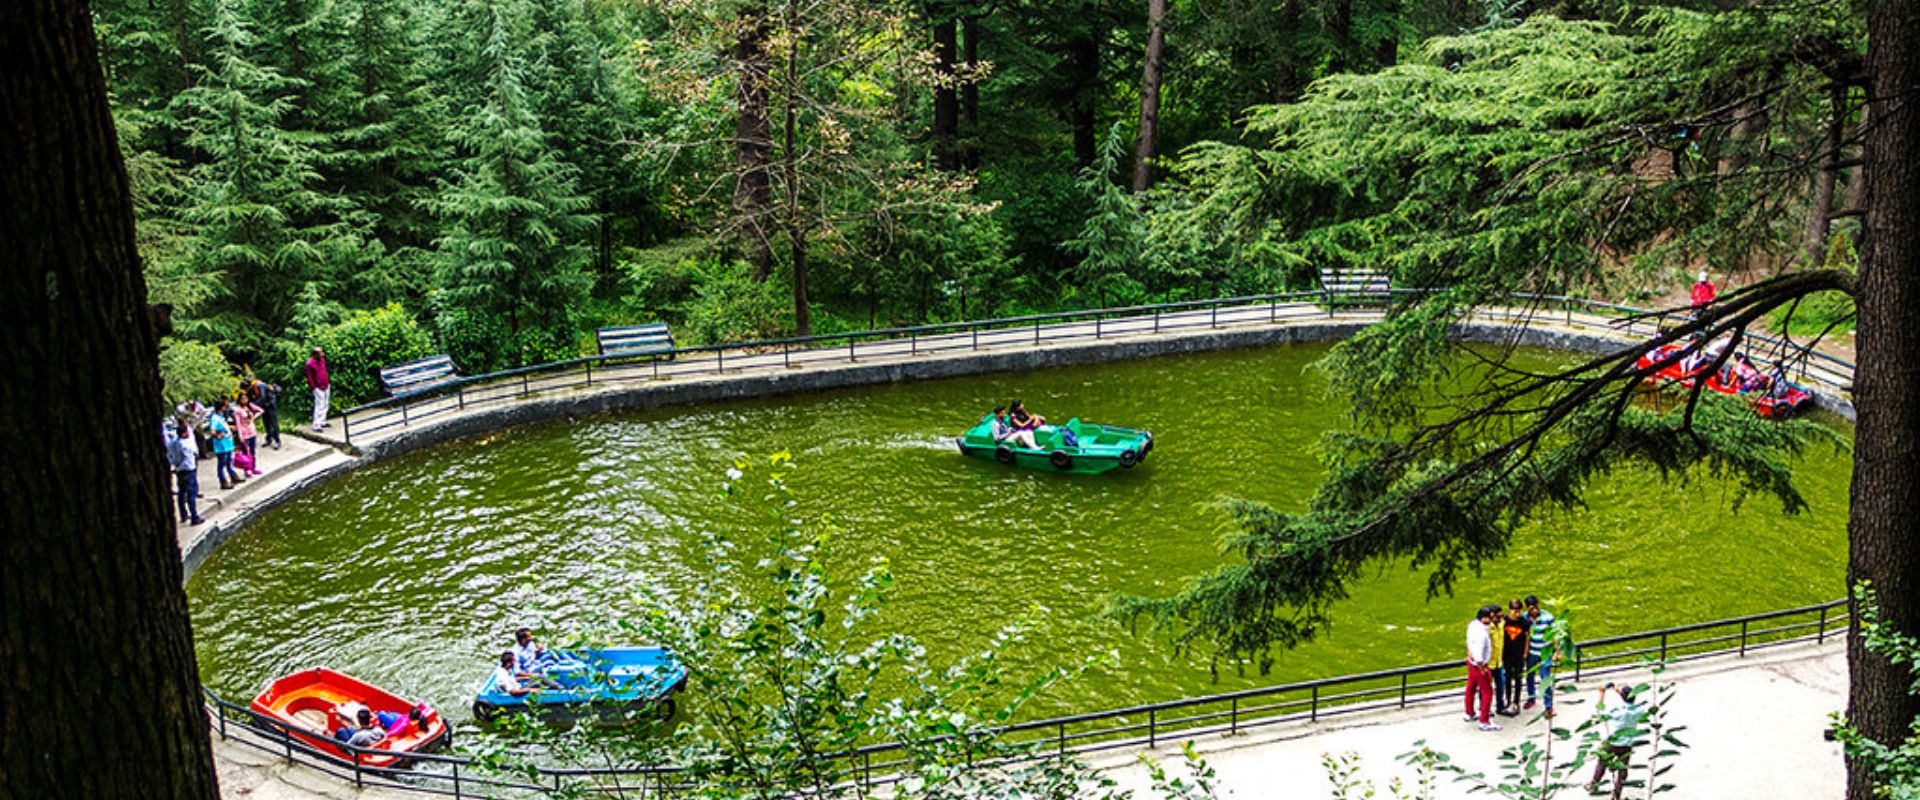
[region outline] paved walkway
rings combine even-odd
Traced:
[[[1742,658],[1716,657],[1676,667],[1665,674],[1677,684],[1668,723],[1687,727],[1677,735],[1690,745],[1666,777],[1678,787],[1668,798],[1788,798],[1818,800],[1843,797],[1845,781],[1839,745],[1822,740],[1829,713],[1844,708],[1846,688],[1844,646],[1838,638],[1821,645],[1796,645]],[[1439,703],[1408,710],[1364,713],[1323,722],[1275,726],[1253,734],[1204,737],[1193,742],[1217,773],[1222,797],[1316,799],[1331,795],[1321,754],[1357,753],[1363,761],[1362,777],[1371,780],[1384,798],[1389,780],[1406,772],[1394,759],[1422,739],[1467,769],[1497,775],[1499,751],[1527,739],[1539,740],[1542,727],[1515,720],[1499,733],[1483,733],[1462,721],[1454,703]],[[355,789],[350,781],[215,737],[215,756],[224,797],[257,800],[394,800],[421,795],[384,789]],[[1103,754],[1093,763],[1144,800],[1150,800],[1148,776],[1139,759],[1147,754],[1180,770],[1177,742],[1157,750]],[[1575,727],[1591,713],[1590,693],[1563,699],[1563,723]],[[1458,784],[1443,782],[1438,799],[1473,798]],[[1587,797],[1575,788],[1561,795],[1570,799]],[[1644,681],[1644,674],[1611,678]]]
[[[245,525],[251,515],[264,504],[270,504],[289,497],[289,490],[316,478],[328,470],[345,467],[355,459],[332,443],[304,435],[304,431],[284,430],[281,450],[261,446],[259,468],[263,474],[222,490],[217,479],[215,458],[205,458],[198,461],[199,509],[204,522],[199,525],[175,523],[179,545],[190,572],[215,544]]]
[[[1821,800],[1845,796],[1845,774],[1839,745],[1822,739],[1830,713],[1845,708],[1847,681],[1843,639],[1833,639],[1822,645],[1797,645],[1746,658],[1713,658],[1674,667],[1664,675],[1677,683],[1667,723],[1687,728],[1675,735],[1690,745],[1665,778],[1678,787],[1663,799],[1782,798]],[[1211,737],[1194,742],[1232,798],[1325,798],[1332,790],[1322,763],[1323,754],[1357,753],[1363,764],[1361,775],[1372,782],[1383,798],[1393,777],[1412,777],[1395,759],[1422,739],[1466,769],[1499,778],[1499,752],[1524,740],[1542,741],[1545,723],[1526,724],[1525,717],[1505,721],[1505,730],[1487,734],[1462,721],[1460,704],[1450,701],[1420,708],[1289,726],[1236,737]],[[1145,790],[1151,784],[1137,752],[1104,757],[1100,762],[1123,787]],[[1563,726],[1575,728],[1592,714],[1592,687],[1585,686],[1562,706]],[[1179,742],[1150,753],[1181,775]],[[1437,798],[1487,797],[1446,779]],[[1560,795],[1570,799],[1589,797],[1576,787]]]

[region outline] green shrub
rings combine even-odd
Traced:
[[[163,338],[160,344],[159,361],[163,398],[168,409],[190,400],[198,400],[209,405],[217,398],[230,396],[238,386],[232,366],[217,346],[194,341]]]
[[[355,312],[344,321],[320,332],[313,343],[326,351],[332,388],[331,405],[341,410],[382,397],[383,392],[378,381],[379,368],[433,355],[433,343],[426,330],[397,302],[380,308]]]
[[[788,328],[790,290],[784,282],[775,280],[755,281],[748,264],[736,262],[709,262],[701,265],[702,276],[693,299],[683,307],[684,326],[675,333],[681,344],[705,344],[746,341],[779,337]]]

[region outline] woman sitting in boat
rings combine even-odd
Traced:
[[[1736,361],[1731,367],[1731,374],[1732,380],[1727,383],[1743,392],[1751,392],[1761,390],[1765,382],[1765,377],[1744,353],[1736,357]]]
[[[1009,415],[1011,424],[1015,429],[1031,432],[1036,430],[1045,424],[1045,418],[1038,415],[1031,414],[1025,409],[1023,401],[1016,399],[1011,402]]]
[[[354,747],[368,748],[375,747],[385,740],[390,734],[389,730],[378,722],[378,718],[366,706],[360,706],[357,710],[357,728],[343,726],[334,733],[336,738]]]
[[[997,406],[993,412],[994,417],[990,427],[991,436],[996,443],[1006,442],[1029,449],[1038,449],[1033,432],[1029,430],[1018,429],[1008,421],[1006,406]]]
[[[1776,361],[1771,371],[1766,377],[1770,396],[1776,399],[1785,399],[1792,391],[1794,387],[1787,379],[1784,361]]]

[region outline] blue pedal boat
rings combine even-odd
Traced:
[[[477,692],[472,706],[476,720],[489,723],[509,713],[531,713],[570,720],[592,717],[606,723],[632,721],[650,712],[663,719],[673,716],[676,707],[673,695],[686,687],[688,671],[666,648],[633,646],[549,651],[539,666],[537,677],[522,683],[535,691],[518,697],[495,688],[495,675],[490,673]]]

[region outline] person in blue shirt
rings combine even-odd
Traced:
[[[184,422],[176,422],[166,441],[166,449],[169,467],[175,478],[175,500],[180,522],[195,525],[203,524],[203,520],[197,512],[198,491],[196,457],[187,426]]]
[[[236,448],[235,435],[227,421],[227,401],[221,400],[216,405],[214,412],[209,419],[209,433],[216,461],[216,476],[222,489],[229,489],[243,480],[238,474],[233,465],[233,454]]]

